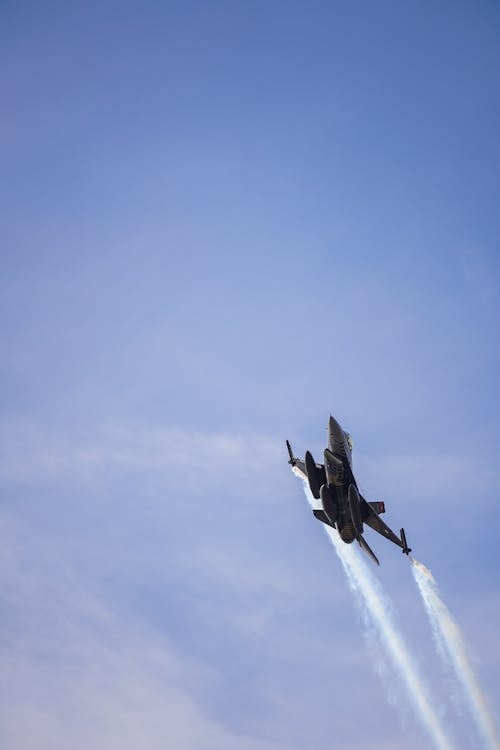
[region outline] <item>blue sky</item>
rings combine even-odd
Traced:
[[[452,611],[461,622],[491,706],[500,706],[498,550],[496,516],[499,475],[499,251],[500,11],[496,3],[191,2],[3,3],[0,12],[2,217],[0,463],[2,747],[81,748],[174,747],[178,750],[297,750],[335,746],[351,750],[426,746],[411,710],[395,711],[370,664],[341,568],[287,465],[284,439],[320,454],[330,411],[353,434],[357,475],[367,496],[386,500],[390,526],[404,525],[416,555],[431,568]],[[397,606],[401,624],[451,725],[457,721],[446,703],[449,685],[434,661],[430,633],[407,565],[397,550],[372,537],[370,542],[381,560],[380,578]],[[456,747],[470,747],[466,725]]]

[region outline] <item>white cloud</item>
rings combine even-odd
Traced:
[[[242,733],[238,735],[227,725],[208,716],[197,698],[214,678],[209,668],[198,660],[176,652],[167,635],[149,626],[141,615],[124,620],[109,602],[105,602],[84,586],[81,579],[65,573],[63,559],[60,571],[53,570],[44,555],[7,539],[4,532],[14,532],[13,526],[3,523],[0,588],[3,617],[0,644],[2,667],[0,674],[1,705],[0,718],[2,745],[7,750],[27,750],[35,746],[41,750],[92,748],[107,750],[143,747],[174,747],[180,750],[216,749],[257,750],[276,750],[280,746]]]
[[[268,437],[196,433],[184,431],[110,426],[70,436],[19,422],[2,427],[3,441],[10,439],[0,477],[20,503],[9,502],[0,513],[0,587],[4,616],[0,633],[1,685],[6,698],[1,719],[7,750],[27,750],[35,743],[41,748],[83,748],[173,747],[177,750],[211,749],[264,750],[309,746],[308,737],[328,737],[328,722],[321,722],[333,699],[342,718],[336,732],[346,749],[367,750],[379,747],[364,727],[358,743],[347,715],[354,696],[362,696],[367,726],[376,725],[380,714],[391,722],[383,746],[387,748],[400,729],[371,672],[364,645],[354,625],[349,595],[334,558],[323,564],[330,550],[315,520],[305,525],[299,500],[295,511],[289,487],[282,485],[288,470],[284,448]],[[187,483],[203,522],[193,521],[188,506],[180,502],[175,514],[165,499]],[[171,616],[206,643],[193,654],[169,622]],[[402,481],[407,471],[419,469],[395,457],[377,466]],[[229,518],[224,493],[240,481],[241,495]],[[173,609],[178,603],[177,586],[190,602],[182,616]],[[132,486],[132,502],[125,506],[120,490],[124,481]],[[226,703],[234,693],[242,715],[233,716]],[[262,701],[263,706],[245,716],[246,699]],[[151,480],[150,494],[136,502],[137,489]],[[142,593],[161,599],[149,609],[141,604]],[[459,482],[463,479],[451,466],[449,475]],[[115,586],[125,594],[125,603],[114,593]],[[271,538],[266,542],[265,533],[274,522]],[[226,651],[223,640],[233,643]]]
[[[303,673],[327,668],[324,657],[331,650],[330,633],[319,628],[311,639],[306,626],[277,619],[281,600],[277,590],[268,592],[263,601],[249,596],[249,607],[226,611],[216,603],[220,596],[215,569],[210,591],[216,602],[208,614],[213,624],[230,638],[236,637],[243,652],[255,650],[254,640],[262,644],[260,659],[273,656],[277,665],[268,672],[270,683],[260,681],[261,698],[267,705],[267,717],[250,715],[241,723],[231,715],[231,708],[207,709],[207,693],[230,673],[237,680],[244,679],[223,658],[215,669],[175,646],[167,631],[150,626],[140,609],[124,617],[111,601],[105,601],[85,585],[84,573],[68,567],[63,546],[58,566],[28,534],[20,540],[18,528],[3,517],[0,580],[3,617],[0,642],[2,670],[0,674],[2,745],[7,750],[28,750],[35,744],[41,750],[93,748],[110,750],[143,747],[173,747],[177,750],[277,750],[304,745],[292,739],[293,727],[277,727],[278,717],[296,723],[296,715],[306,717],[315,702],[314,695],[304,696],[303,680],[312,679]],[[365,663],[363,649],[346,641],[336,659],[336,672],[341,674]],[[296,674],[293,690],[274,672],[281,668]],[[247,593],[256,587],[254,581],[235,575],[234,583]],[[207,626],[207,611],[199,610],[200,616]],[[319,705],[329,702],[326,695],[319,698]],[[128,574],[124,568],[122,586]],[[144,570],[137,573],[144,580]]]
[[[202,666],[179,661],[164,639],[160,641],[147,631],[127,633],[119,622],[111,621],[108,627],[92,637],[88,627],[82,628],[77,625],[54,631],[52,645],[37,638],[27,646],[25,640],[3,655],[1,678],[3,700],[1,709],[2,745],[7,750],[27,750],[35,746],[41,750],[92,748],[99,750],[172,747],[178,750],[224,749],[249,750],[277,750],[278,746],[252,737],[238,736],[226,726],[206,716],[194,698],[191,683],[198,679],[196,670],[203,672]],[[50,652],[50,646],[57,649],[57,659]]]
[[[95,482],[110,472],[123,472],[145,471],[164,478],[181,476],[185,485],[190,488],[202,485],[233,487],[252,481],[254,491],[261,492],[277,475],[277,470],[286,465],[284,446],[266,436],[188,431],[168,428],[157,429],[136,425],[104,425],[86,433],[76,433],[51,431],[39,424],[17,421],[3,424],[0,428],[0,442],[4,445],[0,462],[0,479],[7,482],[34,484],[64,480],[69,477],[82,482]]]

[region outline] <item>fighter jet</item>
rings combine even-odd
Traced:
[[[344,542],[350,544],[356,539],[361,547],[378,566],[379,561],[363,536],[364,524],[368,525],[383,536],[402,548],[402,552],[408,555],[411,551],[407,544],[405,532],[401,529],[399,538],[379,517],[385,510],[384,501],[367,502],[360,493],[352,469],[352,437],[342,429],[334,417],[330,416],[328,427],[329,437],[328,446],[324,451],[324,464],[316,463],[311,453],[307,450],[304,460],[294,457],[290,443],[286,441],[287,448],[290,458],[288,463],[297,470],[308,482],[310,490],[314,498],[321,501],[322,509],[314,509],[313,514],[318,520],[336,529]]]

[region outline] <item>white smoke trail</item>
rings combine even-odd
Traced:
[[[380,642],[407,690],[408,695],[432,741],[434,747],[438,750],[452,750],[452,745],[443,729],[408,650],[391,616],[391,605],[380,584],[353,548],[341,541],[336,530],[323,525],[340,559],[348,580],[349,586],[355,595],[363,614],[365,626],[375,629]],[[304,490],[311,507],[316,507],[308,486],[304,481]],[[303,479],[302,473],[296,469],[295,473]]]
[[[496,733],[495,727],[474,671],[467,654],[467,650],[458,625],[439,595],[436,581],[429,570],[421,563],[413,559],[412,570],[430,622],[438,653],[451,668],[461,685],[467,699],[467,705],[486,748],[490,750],[499,750],[500,746]]]

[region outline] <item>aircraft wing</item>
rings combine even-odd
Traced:
[[[387,539],[404,549],[401,539],[397,537],[394,533],[374,511],[367,502],[363,498],[362,503],[363,522]]]

